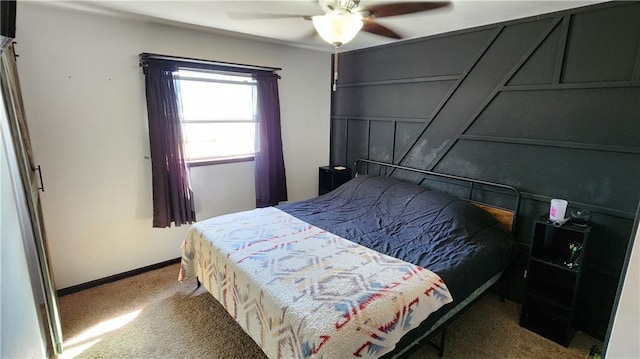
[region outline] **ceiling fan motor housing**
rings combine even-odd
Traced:
[[[358,7],[360,0],[318,0],[319,5],[320,5],[325,13],[336,11],[343,13],[352,13],[352,9],[353,10]]]

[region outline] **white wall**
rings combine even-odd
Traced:
[[[635,235],[635,239],[631,254],[627,271],[611,332],[606,351],[606,357],[610,359],[634,358],[640,358],[640,248],[640,225]]]
[[[281,67],[280,93],[284,152],[290,200],[300,200],[317,195],[317,168],[329,161],[330,54],[196,31],[73,11],[32,2],[19,2],[17,12],[18,63],[27,117],[36,160],[43,168],[45,191],[42,196],[45,223],[57,288],[62,288],[178,257],[180,245],[188,228],[152,229],[151,178],[148,137],[143,75],[138,65],[138,53],[145,52],[276,67]],[[204,219],[214,215],[255,208],[253,162],[191,168],[198,219]]]

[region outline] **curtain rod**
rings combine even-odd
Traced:
[[[200,64],[209,65],[226,66],[246,69],[251,70],[271,71],[273,72],[278,71],[283,69],[281,68],[260,66],[226,62],[207,60],[181,57],[148,53],[140,53],[141,60],[148,59],[166,60],[183,62],[185,63]]]

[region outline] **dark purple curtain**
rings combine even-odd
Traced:
[[[176,69],[175,66],[165,61],[154,61],[148,60],[144,68],[146,91],[152,168],[153,204],[153,227],[161,228],[170,227],[172,222],[178,226],[196,221],[193,198],[182,146],[182,131],[179,116],[179,107],[176,92],[176,85],[173,74]]]
[[[252,74],[257,81],[258,127],[258,134],[257,138],[259,149],[255,156],[256,208],[276,205],[281,201],[287,201],[287,192],[285,170],[282,147],[278,85],[279,76],[275,73],[260,72]]]

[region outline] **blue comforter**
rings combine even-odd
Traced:
[[[347,239],[380,252],[426,268],[439,275],[451,291],[455,303],[461,301],[482,284],[505,268],[514,258],[518,247],[512,236],[489,214],[472,204],[454,197],[413,184],[387,177],[359,176],[330,193],[304,201],[282,205],[278,208],[304,221]]]

